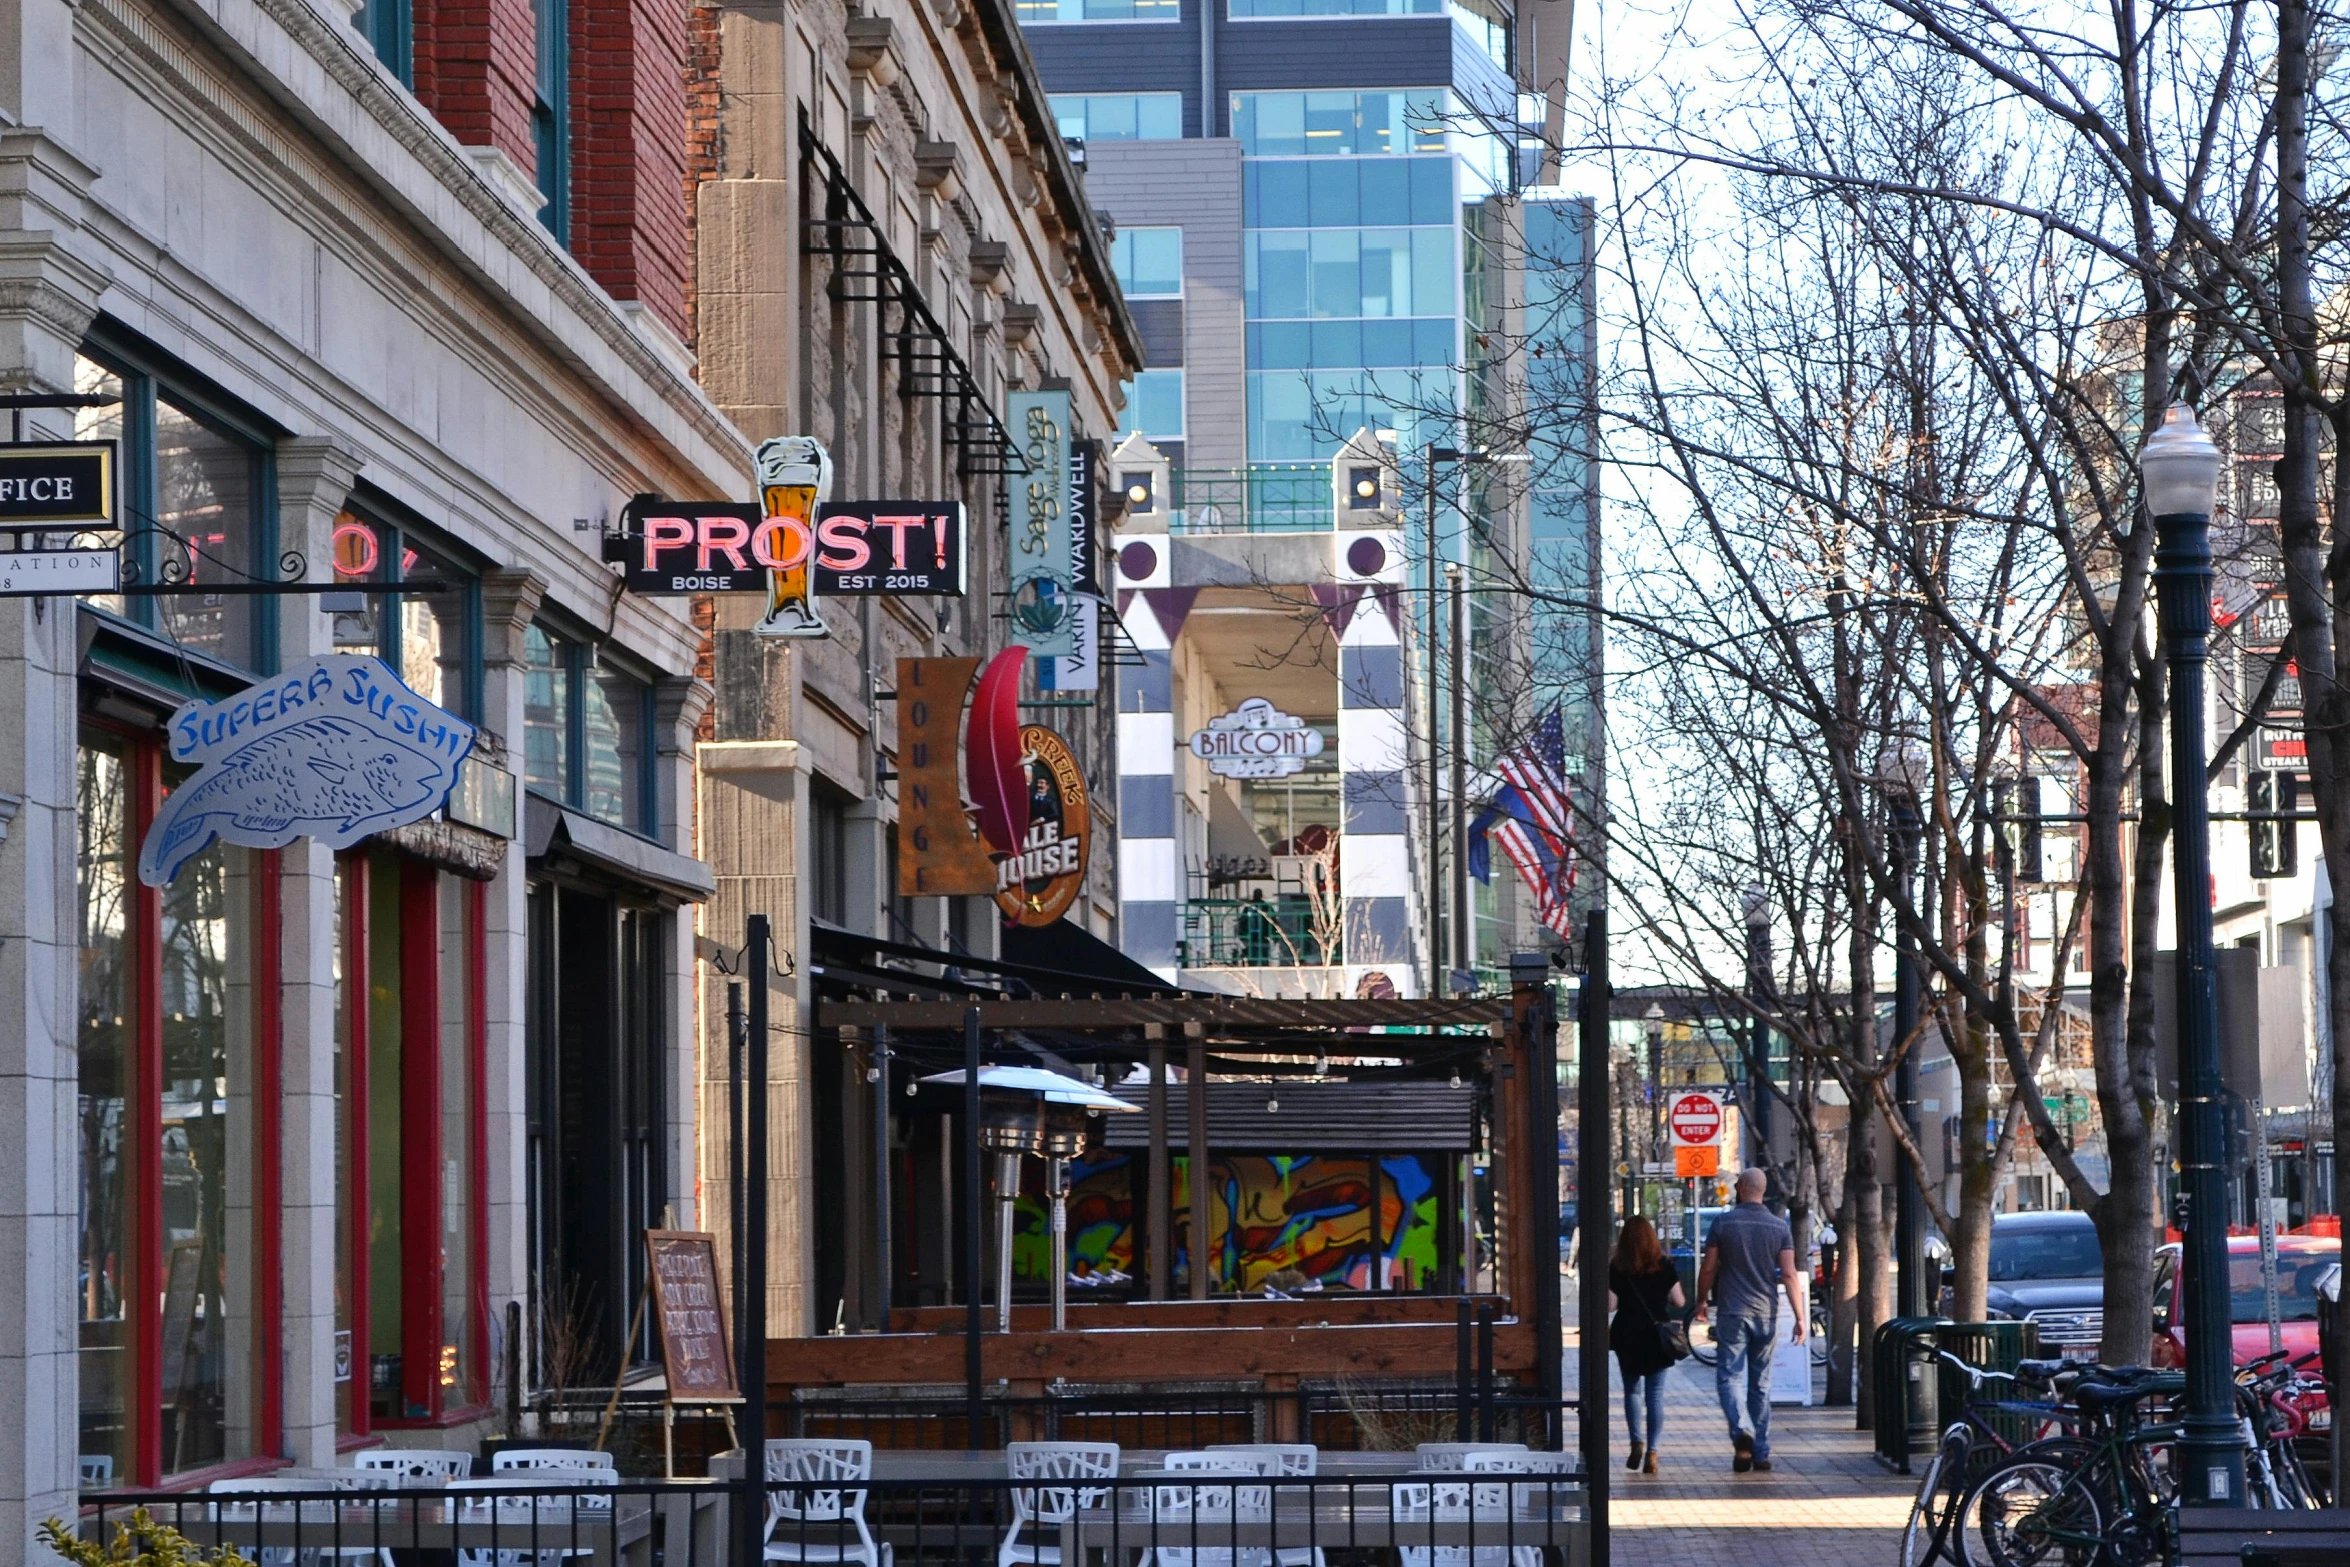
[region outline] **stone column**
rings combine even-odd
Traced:
[[[697,1100],[697,1024],[698,1016],[696,940],[703,909],[691,905],[678,909],[667,923],[668,937],[662,957],[664,994],[669,1012],[665,1144],[665,1184],[674,1206],[677,1228],[713,1228],[701,1221],[696,1198],[696,1141],[700,1107]],[[695,825],[695,748],[699,730],[713,698],[711,686],[692,676],[668,676],[654,682],[656,713],[653,740],[657,758],[656,837],[679,853],[699,855]],[[723,1046],[723,1016],[717,1038]]]
[[[493,1363],[488,1374],[496,1399],[504,1399],[507,1304],[518,1299],[529,1312],[527,1082],[528,888],[525,844],[522,840],[525,676],[523,671],[525,634],[545,594],[547,582],[526,570],[491,571],[482,578],[484,693],[477,757],[507,774],[514,802],[514,830],[500,874],[488,886],[484,902],[486,1103],[482,1105],[489,1156],[484,1204],[488,1228],[487,1297],[492,1318]]]
[[[1348,967],[1381,966],[1404,991],[1412,961],[1411,842],[1407,824],[1407,762],[1403,651],[1396,627],[1378,599],[1366,596],[1339,636],[1341,682],[1338,741],[1343,816],[1341,858],[1345,959]],[[1431,971],[1441,967],[1441,959],[1431,954]]]
[[[0,1124],[11,1129],[0,1148],[0,1325],[0,1540],[17,1553],[42,1519],[73,1513],[79,1422],[77,1043],[79,915],[76,802],[77,610],[71,599],[0,600],[0,887]],[[67,392],[74,390],[74,352],[110,279],[80,221],[94,172],[36,127],[0,130],[0,391]],[[43,412],[26,416],[27,435],[70,436],[70,416]],[[12,23],[11,45],[30,38],[30,17]]]
[[[337,1155],[343,1133],[336,1116],[335,866],[333,853],[304,836],[280,851],[281,939],[281,1189],[284,1412],[286,1454],[301,1465],[330,1466],[334,1461],[340,1404],[361,1384],[334,1381],[337,1207],[344,1189]],[[282,439],[276,446],[280,547],[304,556],[310,581],[331,580],[333,528],[363,463],[331,435]],[[331,619],[315,595],[279,599],[278,637],[281,668],[333,651]]]

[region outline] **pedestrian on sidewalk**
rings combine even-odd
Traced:
[[[1732,1436],[1734,1472],[1769,1471],[1770,1371],[1775,1342],[1778,1292],[1783,1285],[1793,1312],[1793,1344],[1805,1343],[1807,1295],[1796,1267],[1790,1224],[1762,1204],[1768,1177],[1760,1168],[1748,1168],[1736,1180],[1737,1206],[1716,1218],[1709,1231],[1698,1281],[1694,1326],[1705,1322],[1710,1301],[1715,1311],[1716,1388]],[[1735,1386],[1742,1375],[1746,1384],[1743,1408]]]
[[[1664,1373],[1687,1352],[1686,1335],[1675,1315],[1686,1302],[1675,1270],[1663,1250],[1650,1219],[1633,1215],[1622,1223],[1608,1267],[1608,1305],[1615,1314],[1609,1325],[1609,1345],[1619,1361],[1630,1441],[1627,1469],[1655,1474],[1664,1403]]]

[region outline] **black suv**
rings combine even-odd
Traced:
[[[1991,1318],[2035,1321],[2044,1352],[2094,1359],[2102,1337],[2102,1251],[2090,1216],[2075,1210],[1996,1215],[1993,1219],[1989,1261],[1988,1314]]]

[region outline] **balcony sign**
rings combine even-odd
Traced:
[[[1021,849],[1000,863],[997,901],[1007,924],[1037,927],[1053,925],[1073,904],[1084,884],[1091,831],[1089,799],[1084,776],[1063,738],[1049,728],[1031,725],[1021,728],[1022,762],[1028,784],[1028,820]]]
[[[410,690],[383,661],[370,655],[337,654],[317,657],[228,698],[184,704],[167,725],[173,759],[199,769],[166,797],[141,846],[137,873],[145,886],[168,886],[185,863],[215,841],[265,849],[281,848],[306,835],[337,851],[375,833],[421,820],[441,807],[476,739],[475,728]]]
[[[1237,778],[1276,778],[1296,775],[1304,770],[1307,759],[1323,753],[1323,734],[1300,718],[1281,712],[1265,699],[1251,697],[1230,713],[1217,718],[1191,736],[1189,747],[1216,775]]]

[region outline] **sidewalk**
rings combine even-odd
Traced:
[[[1853,1429],[1853,1409],[1780,1406],[1772,1412],[1771,1474],[1736,1474],[1710,1367],[1688,1360],[1668,1374],[1667,1406],[1657,1476],[1628,1473],[1621,1465],[1627,1447],[1621,1389],[1611,1356],[1609,1389],[1612,1466],[1609,1473],[1611,1559],[1622,1567],[1894,1567],[1916,1480],[1888,1472],[1873,1459],[1870,1435]],[[1814,1400],[1824,1392],[1824,1371],[1814,1368]]]

